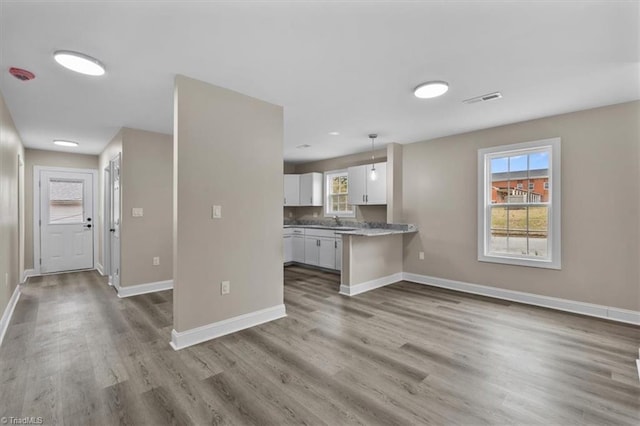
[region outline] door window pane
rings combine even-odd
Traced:
[[[81,180],[67,180],[51,179],[49,182],[49,224],[59,224],[82,223],[84,218],[84,204],[83,200],[84,188],[84,182]]]

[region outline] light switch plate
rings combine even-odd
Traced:
[[[221,293],[222,295],[226,295],[230,293],[230,281],[222,281],[221,284]]]
[[[221,206],[219,205],[213,205],[212,208],[212,218],[214,219],[218,219],[222,217],[221,208]]]
[[[158,257],[153,257],[153,266],[159,266],[160,264],[160,258]]]
[[[422,252],[419,252],[419,260],[423,260],[425,259],[425,255],[424,252],[420,251]]]
[[[135,217],[143,217],[143,208],[132,208],[132,216]]]

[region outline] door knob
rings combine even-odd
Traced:
[[[109,231],[111,232],[115,232],[116,230],[113,228],[112,227]]]
[[[93,226],[91,224],[87,224],[86,226],[85,224],[85,228],[90,228]]]

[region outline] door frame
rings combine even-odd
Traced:
[[[92,174],[93,186],[92,190],[93,206],[93,210],[92,219],[94,224],[97,222],[98,204],[99,193],[98,192],[97,169],[89,169],[42,166],[34,166],[33,169],[33,267],[36,275],[41,275],[41,269],[40,265],[41,251],[40,220],[41,207],[40,204],[40,171],[46,171],[80,173],[88,173]],[[98,226],[92,226],[93,248],[93,269],[96,265],[98,250],[98,241],[97,230]]]
[[[102,213],[103,243],[103,252],[102,275],[110,277],[111,275],[111,237],[110,233],[111,211],[111,198],[110,194],[111,178],[111,169],[109,164],[103,171],[103,209]],[[109,278],[109,283],[111,286],[111,282]]]

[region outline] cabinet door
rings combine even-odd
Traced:
[[[371,173],[372,165],[365,165],[366,171],[365,175],[366,179],[366,197],[367,204],[387,204],[386,195],[387,190],[386,179],[386,162],[384,162],[375,164],[376,174],[376,180],[371,180]]]
[[[320,238],[319,255],[319,266],[330,269],[335,269],[335,238]]]
[[[361,205],[366,203],[365,199],[366,193],[366,187],[365,166],[348,167],[348,203],[352,205]]]
[[[288,175],[284,175],[284,206],[295,206],[300,205],[300,175],[286,174]]]
[[[322,173],[318,173],[317,172],[300,175],[300,205],[307,206],[323,206],[322,200],[323,198],[322,189],[322,183],[323,177]]]
[[[335,269],[341,271],[342,269],[342,239],[343,238],[340,237],[336,238],[335,251]]]
[[[304,263],[306,264],[318,266],[319,262],[319,250],[320,248],[319,243],[319,239],[315,237],[305,237],[304,242]]]
[[[293,259],[293,248],[292,237],[290,236],[284,236],[283,239],[283,251],[284,263],[288,263],[292,261]]]
[[[292,261],[300,263],[305,263],[305,240],[304,236],[300,235],[294,235],[291,237],[292,245]]]

